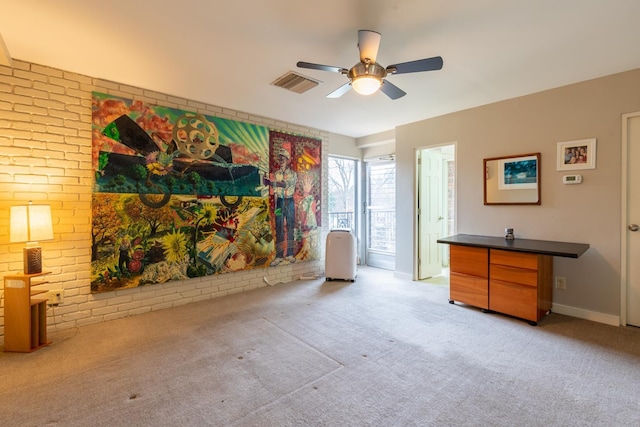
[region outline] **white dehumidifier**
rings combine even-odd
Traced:
[[[354,282],[356,277],[357,254],[356,247],[356,239],[349,229],[333,229],[328,234],[326,239],[325,258],[325,277],[326,281],[337,280],[345,280]]]

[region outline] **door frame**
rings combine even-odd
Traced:
[[[394,168],[394,183],[397,177],[397,163],[395,154],[391,154],[368,159],[364,160],[363,175],[363,191],[364,195],[363,200],[363,224],[364,230],[363,234],[364,240],[363,248],[364,252],[365,265],[373,267],[391,270],[395,270],[396,261],[396,249],[391,253],[378,250],[370,250],[371,234],[371,214],[372,210],[369,202],[371,197],[369,185],[371,177],[370,170],[373,165],[382,165],[393,164]],[[395,198],[393,198],[394,211],[398,209]],[[393,230],[395,233],[395,224]]]
[[[413,276],[412,280],[417,281],[419,276],[419,265],[418,261],[419,253],[419,234],[420,230],[419,221],[418,202],[419,180],[420,178],[418,160],[418,153],[427,149],[432,149],[440,147],[453,146],[453,158],[454,164],[457,164],[458,149],[456,141],[448,142],[422,146],[414,148],[414,189],[413,193],[414,219],[413,248]],[[458,183],[457,176],[457,166],[454,171],[454,183],[453,190],[454,192],[453,227],[455,231],[457,228],[457,187]],[[443,181],[443,186],[447,183]]]
[[[628,216],[628,152],[629,148],[628,133],[628,123],[630,119],[640,117],[640,110],[639,112],[627,113],[622,115],[621,124],[621,213],[621,266],[620,271],[621,275],[620,288],[620,300],[621,304],[620,311],[620,325],[626,326],[627,322],[627,303],[628,281],[627,273],[628,263],[628,236],[627,232]]]
[[[363,189],[363,184],[362,159],[354,157],[332,154],[328,154],[327,159],[327,177],[329,173],[328,168],[329,157],[330,158],[345,160],[354,162],[354,200],[353,225],[352,230],[355,234],[356,238],[356,244],[358,260],[362,265],[364,258],[363,246],[359,243],[363,241],[363,222],[361,206],[364,194]],[[329,191],[329,186],[327,183],[327,203],[328,205]],[[327,204],[327,215],[329,215],[329,209]],[[331,227],[328,227],[327,232],[331,231]],[[326,224],[330,224],[329,219]]]

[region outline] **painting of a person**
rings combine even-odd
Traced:
[[[302,188],[303,196],[298,205],[299,226],[302,233],[302,244],[296,258],[300,260],[308,259],[314,256],[314,251],[317,250],[317,243],[318,225],[316,215],[317,209],[317,202],[312,192],[314,184],[314,177],[310,174],[305,174],[302,179]]]
[[[290,166],[290,155],[287,150],[281,149],[278,154],[277,158],[278,168],[274,173],[274,179],[270,182],[274,190],[275,203],[276,241],[276,259],[270,264],[273,266],[280,264],[283,260],[290,262],[295,262],[293,242],[294,237],[295,217],[295,209],[294,196],[297,180],[297,174]]]
[[[311,191],[312,191],[314,181],[312,175],[306,174],[302,179],[302,188],[304,197],[300,201],[299,205],[300,225],[303,233],[306,233],[317,228],[316,212],[317,208],[316,200]]]

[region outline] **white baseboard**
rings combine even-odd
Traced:
[[[412,281],[413,281],[413,277],[411,274],[394,271],[394,277],[405,280]]]
[[[552,307],[551,311],[556,313],[570,316],[602,323],[613,326],[620,326],[620,317],[613,315],[596,312],[583,309],[554,303]]]

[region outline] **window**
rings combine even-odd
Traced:
[[[357,160],[329,156],[328,161],[328,199],[329,229],[341,228],[344,229],[349,229],[356,233],[357,227],[356,209],[357,167]]]
[[[367,230],[366,263],[371,266],[393,270],[395,269],[396,234],[396,166],[395,161],[376,161],[367,163],[367,216],[366,220]]]

